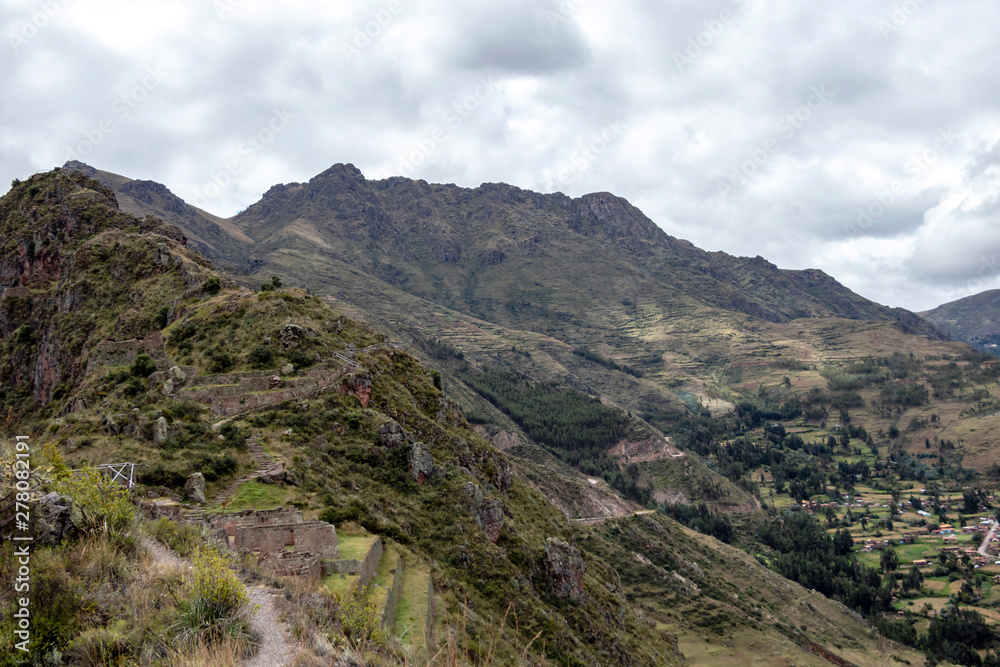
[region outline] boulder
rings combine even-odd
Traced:
[[[206,483],[202,473],[193,473],[186,482],[184,488],[185,494],[188,500],[199,503],[206,503]]]
[[[166,441],[168,434],[168,424],[166,418],[161,416],[153,423],[153,442],[158,445],[162,444]]]
[[[41,498],[36,506],[34,514],[35,522],[34,544],[51,546],[58,544],[65,538],[71,536],[76,529],[72,519],[72,500],[53,492]]]
[[[174,366],[169,369],[170,379],[179,384],[185,382],[187,379],[187,375],[179,366]]]
[[[428,479],[434,470],[433,458],[427,445],[422,442],[416,442],[411,447],[408,457],[410,475],[416,481],[421,484]]]
[[[295,372],[295,367],[292,363],[287,363],[281,367],[281,375],[290,375]]]
[[[546,543],[546,561],[548,566],[550,583],[555,594],[561,597],[575,601],[582,601],[586,596],[583,586],[583,579],[586,568],[579,550],[563,540],[556,538],[547,538]]]
[[[167,379],[163,384],[162,393],[169,396],[174,392],[175,388],[174,379]]]

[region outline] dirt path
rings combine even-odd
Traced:
[[[979,547],[978,552],[980,555],[985,557],[988,556],[987,551],[987,547],[991,542],[995,534],[1000,526],[1000,523],[994,522],[990,530],[985,539]]]
[[[251,629],[260,636],[261,646],[254,656],[244,661],[242,667],[281,667],[292,664],[298,651],[285,623],[281,622],[274,604],[274,596],[279,593],[272,589],[261,587],[245,587],[252,605],[259,607],[251,620]],[[142,537],[141,545],[152,555],[154,568],[159,571],[176,568],[188,569],[192,566],[190,561],[181,558],[149,537]]]
[[[297,648],[284,623],[280,623],[274,603],[275,591],[261,587],[255,587],[249,590],[252,605],[259,605],[259,609],[251,621],[251,628],[261,637],[261,647],[253,658],[244,661],[243,667],[283,667],[292,663],[297,653]]]

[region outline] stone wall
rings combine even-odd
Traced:
[[[359,574],[360,574],[359,589],[362,589],[369,584],[376,572],[376,570],[383,554],[383,547],[381,537],[376,537],[362,563]]]
[[[251,551],[258,551],[268,554],[284,550],[290,546],[296,553],[307,552],[318,556],[323,559],[334,559],[339,557],[339,551],[336,530],[331,524],[320,521],[300,522],[295,523],[264,525],[235,525],[233,546]]]
[[[225,529],[228,535],[235,536],[235,527],[240,526],[264,526],[303,523],[301,511],[294,509],[279,508],[274,510],[244,510],[237,513],[221,515],[212,518],[210,525],[214,528]]]
[[[148,355],[156,362],[159,369],[163,369],[169,367],[164,338],[160,332],[155,331],[150,333],[143,338],[124,341],[103,341],[98,343],[88,362],[88,372],[93,368],[100,365],[110,365],[115,366],[130,365],[138,355],[144,353]]]
[[[268,559],[268,563],[273,572],[280,576],[290,576],[303,577],[312,582],[319,579],[321,571],[320,559],[317,555],[306,553],[279,552],[273,555]]]
[[[196,378],[192,381],[195,387],[182,390],[179,396],[207,404],[219,415],[227,416],[250,410],[276,405],[284,401],[310,397],[319,392],[334,386],[342,376],[341,369],[315,369],[293,378],[283,378],[276,376],[273,372],[221,375]]]
[[[427,596],[427,618],[425,632],[425,649],[427,655],[432,655],[432,649],[434,646],[435,610],[435,595],[433,581],[430,577],[429,582]]]
[[[337,560],[322,560],[322,572],[323,576],[331,574],[335,574],[354,575],[359,573],[362,565],[362,561],[354,559],[341,559]]]
[[[387,596],[381,618],[381,624],[384,629],[391,633],[395,633],[395,617],[404,578],[404,561],[402,555],[399,555],[395,569],[393,584]]]

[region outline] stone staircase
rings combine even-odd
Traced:
[[[283,469],[263,448],[259,442],[259,435],[255,435],[248,439],[247,443],[253,462],[252,470],[236,479],[213,499],[208,504],[220,506],[230,500],[244,483],[268,474],[279,474]],[[203,507],[195,505],[184,504],[184,518],[193,521],[199,521],[204,518],[207,510]]]

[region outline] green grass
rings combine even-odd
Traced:
[[[420,568],[420,564],[408,562],[396,614],[396,630],[404,644],[415,647],[423,646],[425,642],[425,634],[427,619],[427,593],[429,585],[430,576],[428,572]]]
[[[346,559],[363,560],[367,554],[369,549],[377,536],[365,534],[356,536],[338,536],[338,545],[342,559]]]
[[[265,484],[255,480],[251,480],[241,485],[237,491],[230,499],[226,507],[226,511],[238,511],[246,509],[255,509],[260,510],[273,509],[286,505],[288,500],[289,492],[288,487],[272,484]]]
[[[355,590],[360,579],[360,575],[350,575],[332,574],[323,578],[321,584],[331,595],[341,600],[347,600],[352,591]]]

